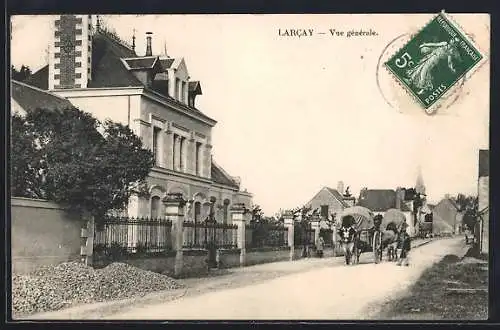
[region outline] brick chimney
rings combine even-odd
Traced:
[[[92,65],[91,61],[92,57],[92,19],[92,15],[58,15],[54,18],[53,25],[53,33],[50,42],[49,69],[49,76],[48,78],[49,90],[60,89],[86,88],[89,80],[91,80]]]
[[[145,56],[152,56],[152,32],[146,32],[146,40],[147,44],[146,47],[146,51]]]

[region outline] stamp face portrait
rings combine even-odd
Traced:
[[[472,69],[483,57],[480,53],[462,32],[457,29],[444,13],[440,13],[419,32],[410,39],[408,43],[391,57],[385,64],[388,70],[390,70],[399,82],[416,98],[426,111],[439,101],[445,93],[456,85],[464,75]]]

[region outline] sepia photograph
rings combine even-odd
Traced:
[[[254,320],[382,320],[459,321],[488,319],[489,228],[490,14],[448,12],[431,13],[365,14],[163,14],[135,15],[67,14],[11,16],[10,55],[10,150],[11,310],[13,320]]]

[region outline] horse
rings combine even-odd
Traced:
[[[386,232],[391,231],[395,234],[394,235],[391,239],[387,239],[382,242],[382,249],[388,248],[387,249],[387,255],[388,261],[396,261],[397,259],[397,248],[399,233],[398,229],[395,223],[394,222],[390,222],[386,227]]]
[[[356,260],[359,260],[359,256],[357,243],[358,239],[356,230],[351,226],[342,226],[339,230],[339,235],[341,239],[341,244],[344,252],[346,265],[351,264],[352,258],[353,256],[357,256]]]

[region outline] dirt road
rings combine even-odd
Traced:
[[[376,312],[378,303],[402,293],[415,281],[425,269],[449,253],[460,253],[464,248],[463,238],[455,238],[435,241],[412,251],[410,267],[399,267],[392,263],[386,262],[376,265],[370,262],[370,256],[361,259],[361,264],[353,266],[343,266],[338,258],[329,266],[304,272],[283,276],[256,284],[240,287],[210,291],[203,294],[187,296],[173,301],[131,308],[103,318],[107,319],[132,319],[177,320],[201,319],[210,320],[230,319],[234,320],[293,319],[368,319]]]

